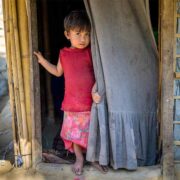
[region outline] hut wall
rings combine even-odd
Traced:
[[[30,96],[30,70],[29,47],[29,41],[28,36],[29,32],[28,28],[27,13],[25,0],[3,0],[3,13],[4,17],[5,37],[6,42],[8,75],[8,83],[10,100],[10,104],[12,116],[12,123],[14,148],[15,160],[16,165],[21,165],[17,162],[23,162],[23,167],[27,168],[31,167],[31,133],[32,135],[31,128],[31,120],[30,109],[31,111],[30,104],[31,101]]]

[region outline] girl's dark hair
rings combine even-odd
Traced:
[[[73,11],[71,12],[65,17],[64,22],[64,27],[65,31],[74,30],[72,29],[78,28],[79,31],[85,30],[86,31],[90,31],[91,27],[90,22],[88,16],[86,12],[82,10],[77,10],[79,11]]]

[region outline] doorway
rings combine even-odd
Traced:
[[[48,0],[44,1],[42,0],[37,1],[38,25],[38,39],[39,49],[52,64],[57,64],[58,59],[59,51],[62,47],[70,45],[64,36],[63,21],[64,18],[70,11],[80,9],[85,9],[84,5],[83,0],[69,1],[71,0]],[[59,136],[63,118],[63,113],[60,109],[61,104],[64,94],[64,77],[57,78],[47,74],[45,70],[40,66],[40,81],[41,93],[40,91],[41,99],[41,114],[42,136],[42,146],[43,150],[54,149],[62,152],[63,156],[67,154],[67,151],[64,150],[63,143]],[[158,39],[158,2],[154,0],[150,0],[150,8],[152,24],[156,40]]]

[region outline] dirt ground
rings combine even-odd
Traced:
[[[0,180],[111,180],[109,179],[116,180],[161,180],[160,168],[159,166],[143,167],[137,169],[139,170],[135,171],[119,170],[114,171],[116,170],[109,169],[109,171],[107,174],[103,174],[98,171],[91,166],[86,166],[84,170],[84,172],[82,176],[76,176],[72,173],[70,165],[55,164],[45,163],[40,163],[37,167],[37,171],[31,169],[29,170],[25,170],[21,168],[15,168],[10,171],[10,172],[3,175],[0,175]]]

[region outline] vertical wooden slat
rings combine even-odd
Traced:
[[[38,163],[42,161],[42,144],[41,137],[42,139],[41,130],[41,113],[40,94],[39,65],[37,61],[33,55],[33,51],[38,49],[38,44],[37,15],[37,9],[36,5],[37,1],[35,0],[26,0],[27,9],[28,13],[28,17],[29,35],[30,58],[30,75],[31,75],[30,79],[30,83],[31,107],[32,130],[32,154],[33,168],[35,168]]]
[[[161,29],[160,33],[161,39],[161,51],[160,49],[162,64],[162,115],[161,113],[162,119],[162,124],[163,148],[163,179],[165,180],[169,180],[174,179],[174,165],[173,144],[173,58],[174,36],[174,0],[161,0],[160,7],[161,5],[160,11],[161,9]]]

